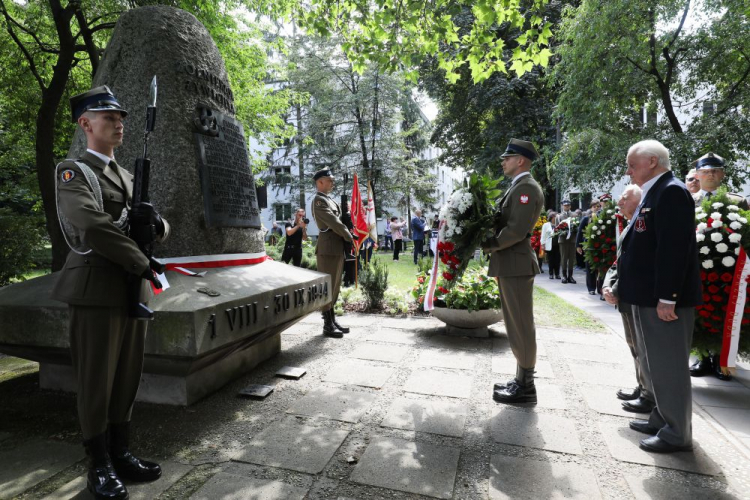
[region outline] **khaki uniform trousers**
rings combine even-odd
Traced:
[[[571,239],[559,242],[561,257],[561,272],[571,277],[576,263],[576,254],[575,239],[571,237]]]
[[[98,307],[69,305],[70,319],[69,326],[71,352],[74,372],[78,383],[77,405],[84,441],[105,432],[109,423],[122,423],[130,421],[133,405],[140,381],[143,365],[147,322],[129,319],[126,307]]]
[[[504,319],[511,349],[520,367],[526,369],[535,368],[537,351],[535,326],[533,314],[533,290],[534,276],[514,276],[512,277],[497,277],[498,282]]]
[[[326,273],[331,275],[331,299],[332,299],[330,307],[323,309],[323,312],[333,309],[338,298],[342,279],[344,263],[344,254],[339,255],[317,255],[317,270],[322,273]]]

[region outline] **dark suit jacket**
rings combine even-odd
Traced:
[[[669,171],[658,179],[643,201],[638,217],[632,221],[622,241],[618,266],[618,292],[621,300],[637,306],[655,307],[660,299],[676,301],[678,307],[692,307],[702,304],[699,259],[695,234],[694,201],[684,184]]]
[[[591,217],[587,215],[582,218],[579,224],[578,230],[576,238],[576,246],[578,247],[582,246],[582,245],[585,240],[585,230],[588,225],[590,221]]]

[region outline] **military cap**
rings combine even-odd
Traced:
[[[521,155],[533,161],[539,157],[539,155],[534,145],[530,142],[518,139],[511,139],[505,151],[501,156],[502,157]]]
[[[561,204],[564,205],[571,205],[571,201],[567,199],[563,199],[565,200],[562,200]]]
[[[605,193],[598,197],[599,201],[603,203],[604,202],[612,200],[612,195],[608,193]]]
[[[75,123],[82,114],[88,111],[119,111],[124,118],[129,113],[123,109],[111,91],[108,86],[99,86],[81,94],[72,97],[70,101],[72,120]]]
[[[315,172],[313,176],[313,180],[316,181],[321,178],[325,177],[329,177],[333,178],[334,177],[332,172],[329,168],[325,168],[319,170]]]
[[[705,155],[694,161],[693,163],[697,172],[702,169],[711,169],[724,168],[725,162],[723,158],[711,152],[710,152]]]

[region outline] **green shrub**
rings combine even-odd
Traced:
[[[36,214],[19,214],[4,206],[0,211],[0,271],[0,286],[6,285],[14,278],[20,277],[36,267],[35,263],[38,259],[44,263],[44,233],[43,217]]]
[[[388,287],[388,268],[378,260],[374,260],[363,267],[359,275],[359,284],[366,299],[368,308],[373,309],[382,309],[386,291]]]
[[[408,313],[409,309],[408,303],[405,295],[399,291],[389,290],[385,293],[384,304],[385,313],[393,315],[399,315]]]

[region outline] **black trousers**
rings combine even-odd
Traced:
[[[394,246],[393,260],[399,260],[399,254],[402,250],[403,240],[399,239],[393,240]]]
[[[294,266],[299,267],[301,266],[302,254],[302,248],[295,246],[286,246],[282,254],[282,261],[288,265],[291,260]]]
[[[424,256],[424,240],[416,239],[413,240],[414,246],[413,257],[414,255],[414,264],[417,264],[418,259]]]
[[[561,257],[559,244],[555,241],[553,241],[551,250],[547,252],[548,260],[549,272],[550,276],[560,276],[560,271]]]

